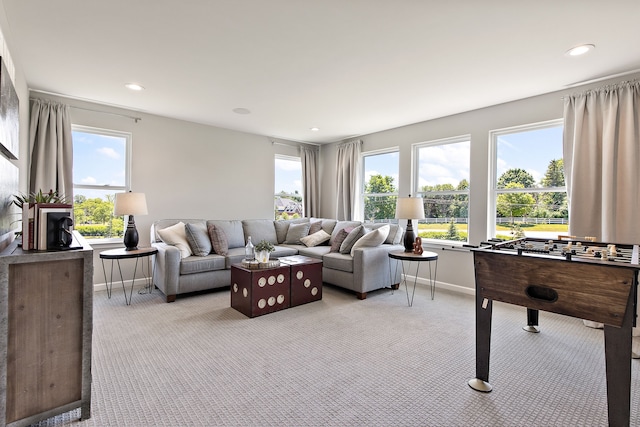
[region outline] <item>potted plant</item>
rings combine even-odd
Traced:
[[[263,240],[255,245],[255,257],[258,262],[268,262],[271,252],[275,251],[274,245],[270,242],[266,240]]]

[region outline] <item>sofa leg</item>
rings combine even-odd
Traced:
[[[174,294],[172,295],[167,295],[166,298],[166,302],[169,303],[174,302],[176,299],[176,295]]]
[[[400,283],[396,283],[396,284],[391,285],[391,288],[395,290],[398,290],[399,288]]]
[[[366,299],[367,294],[366,292],[362,293],[356,292],[356,295],[359,300],[363,300]]]

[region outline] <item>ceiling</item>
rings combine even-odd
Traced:
[[[178,119],[291,140],[325,143],[568,88],[580,83],[640,70],[640,0],[548,0],[526,1],[502,0],[313,0],[192,0],[183,2],[163,0],[53,1],[31,0],[1,0],[8,26],[2,29],[15,62],[23,67],[29,88]],[[595,49],[583,57],[566,57],[567,49],[583,43],[595,44]],[[123,86],[132,81],[145,87],[143,91],[133,92]],[[248,109],[250,114],[237,114],[233,109]]]

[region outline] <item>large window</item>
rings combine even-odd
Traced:
[[[113,217],[113,207],[115,193],[128,191],[129,187],[129,158],[131,138],[131,134],[127,133],[74,125],[72,126],[73,142],[74,221],[74,229],[87,238],[92,239],[102,239],[119,238],[123,236],[124,226],[124,217]]]
[[[274,205],[275,219],[290,219],[299,218],[304,215],[303,208],[302,171],[301,158],[295,157],[275,155],[275,187]]]
[[[568,218],[567,197],[564,176],[562,148],[562,136],[563,128],[561,119],[548,122],[500,130],[491,132],[492,149],[493,153],[492,172],[493,187],[491,208],[493,213],[493,237],[506,239],[524,237],[558,238],[558,235],[566,235],[568,230]]]
[[[363,192],[364,220],[370,222],[387,222],[395,219],[396,202],[398,194],[397,185],[399,170],[399,158],[397,148],[393,151],[377,152],[372,152],[363,154],[363,177],[362,181],[364,185]]]
[[[469,200],[470,176],[470,136],[464,136],[416,144],[413,146],[414,172],[414,196],[423,197],[426,219],[418,222],[418,234],[421,238],[464,242],[468,241]]]

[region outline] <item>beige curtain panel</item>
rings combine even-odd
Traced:
[[[578,236],[594,236],[602,242],[640,244],[640,223],[637,218],[640,208],[639,186],[640,182],[640,81],[633,81],[589,91],[581,94],[564,97],[564,128],[563,143],[565,176],[569,200],[570,235]]]
[[[318,159],[318,148],[311,148],[303,146],[300,146],[300,152],[302,169],[303,187],[303,197],[304,215],[307,217],[320,217],[319,194]]]
[[[339,145],[337,156],[337,192],[336,215],[336,220],[356,220],[359,215],[358,201],[359,171],[362,141],[360,140],[353,140]]]
[[[71,125],[68,106],[53,101],[34,99],[31,105],[30,138],[31,153],[29,192],[56,190],[69,200],[73,200],[73,149]]]

